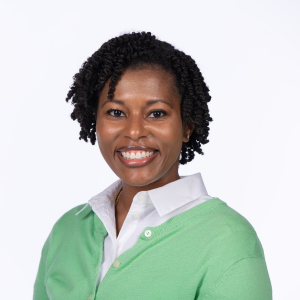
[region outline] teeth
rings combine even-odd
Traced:
[[[135,153],[133,152],[121,152],[122,156],[127,159],[142,159],[150,156],[154,154],[154,152],[153,151],[149,151],[145,152],[145,151],[140,152],[140,151]]]

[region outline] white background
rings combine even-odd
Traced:
[[[160,39],[168,42],[195,58],[211,91],[212,100],[209,106],[213,120],[211,124],[210,142],[203,147],[204,156],[197,155],[194,161],[180,168],[180,176],[201,172],[209,194],[218,197],[249,220],[257,233],[264,249],[275,300],[299,300],[299,228],[299,158],[300,150],[299,135],[300,23],[300,2],[296,0],[208,1],[86,1],[27,1],[2,1],[0,9],[1,46],[0,51],[1,92],[0,125],[1,146],[0,167],[0,217],[1,243],[0,254],[1,299],[31,299],[42,247],[52,227],[59,217],[73,207],[86,202],[117,179],[103,159],[97,146],[79,140],[79,124],[71,120],[72,105],[64,101],[73,77],[85,60],[110,38],[132,31],[150,31]]]

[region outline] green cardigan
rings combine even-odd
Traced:
[[[272,300],[272,289],[262,246],[253,227],[246,219],[218,198],[213,198],[175,216],[159,226],[153,227],[146,227],[135,245],[120,255],[112,265],[97,288],[96,281],[102,259],[104,239],[107,232],[102,222],[89,206],[79,214],[74,216],[83,206],[74,208],[61,217],[54,226],[43,248],[37,276],[34,287],[34,300],[89,300],[93,299],[118,300],[122,299],[129,300],[154,300],[158,299],[187,300],[193,299],[204,300]]]

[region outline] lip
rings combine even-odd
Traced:
[[[131,145],[133,146],[125,146],[117,149],[116,151],[120,152],[124,152],[132,150],[136,150],[151,151],[156,151],[158,150],[150,147],[142,146],[135,146]]]
[[[117,154],[120,160],[125,166],[132,167],[138,167],[143,166],[149,163],[157,156],[159,152],[158,150],[154,150],[155,153],[152,156],[144,158],[145,159],[141,159],[135,160],[136,159],[130,160],[125,159],[123,156],[122,156],[120,151],[117,151]],[[130,148],[130,150],[139,150],[150,149],[148,148],[136,149]]]

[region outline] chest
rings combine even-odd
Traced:
[[[77,248],[67,248],[56,251],[56,255],[53,259],[46,276],[45,281],[50,300],[67,299],[77,300],[86,299],[166,299],[194,299],[199,287],[206,273],[207,262],[199,260],[200,245],[194,240],[195,245],[191,244],[191,236],[182,232],[176,232],[157,235],[154,229],[151,236],[141,235],[136,244],[118,257],[110,267],[107,273],[98,286],[96,285],[97,275],[102,259],[103,247],[92,247],[88,244],[77,246]],[[153,228],[144,228],[150,232]]]

